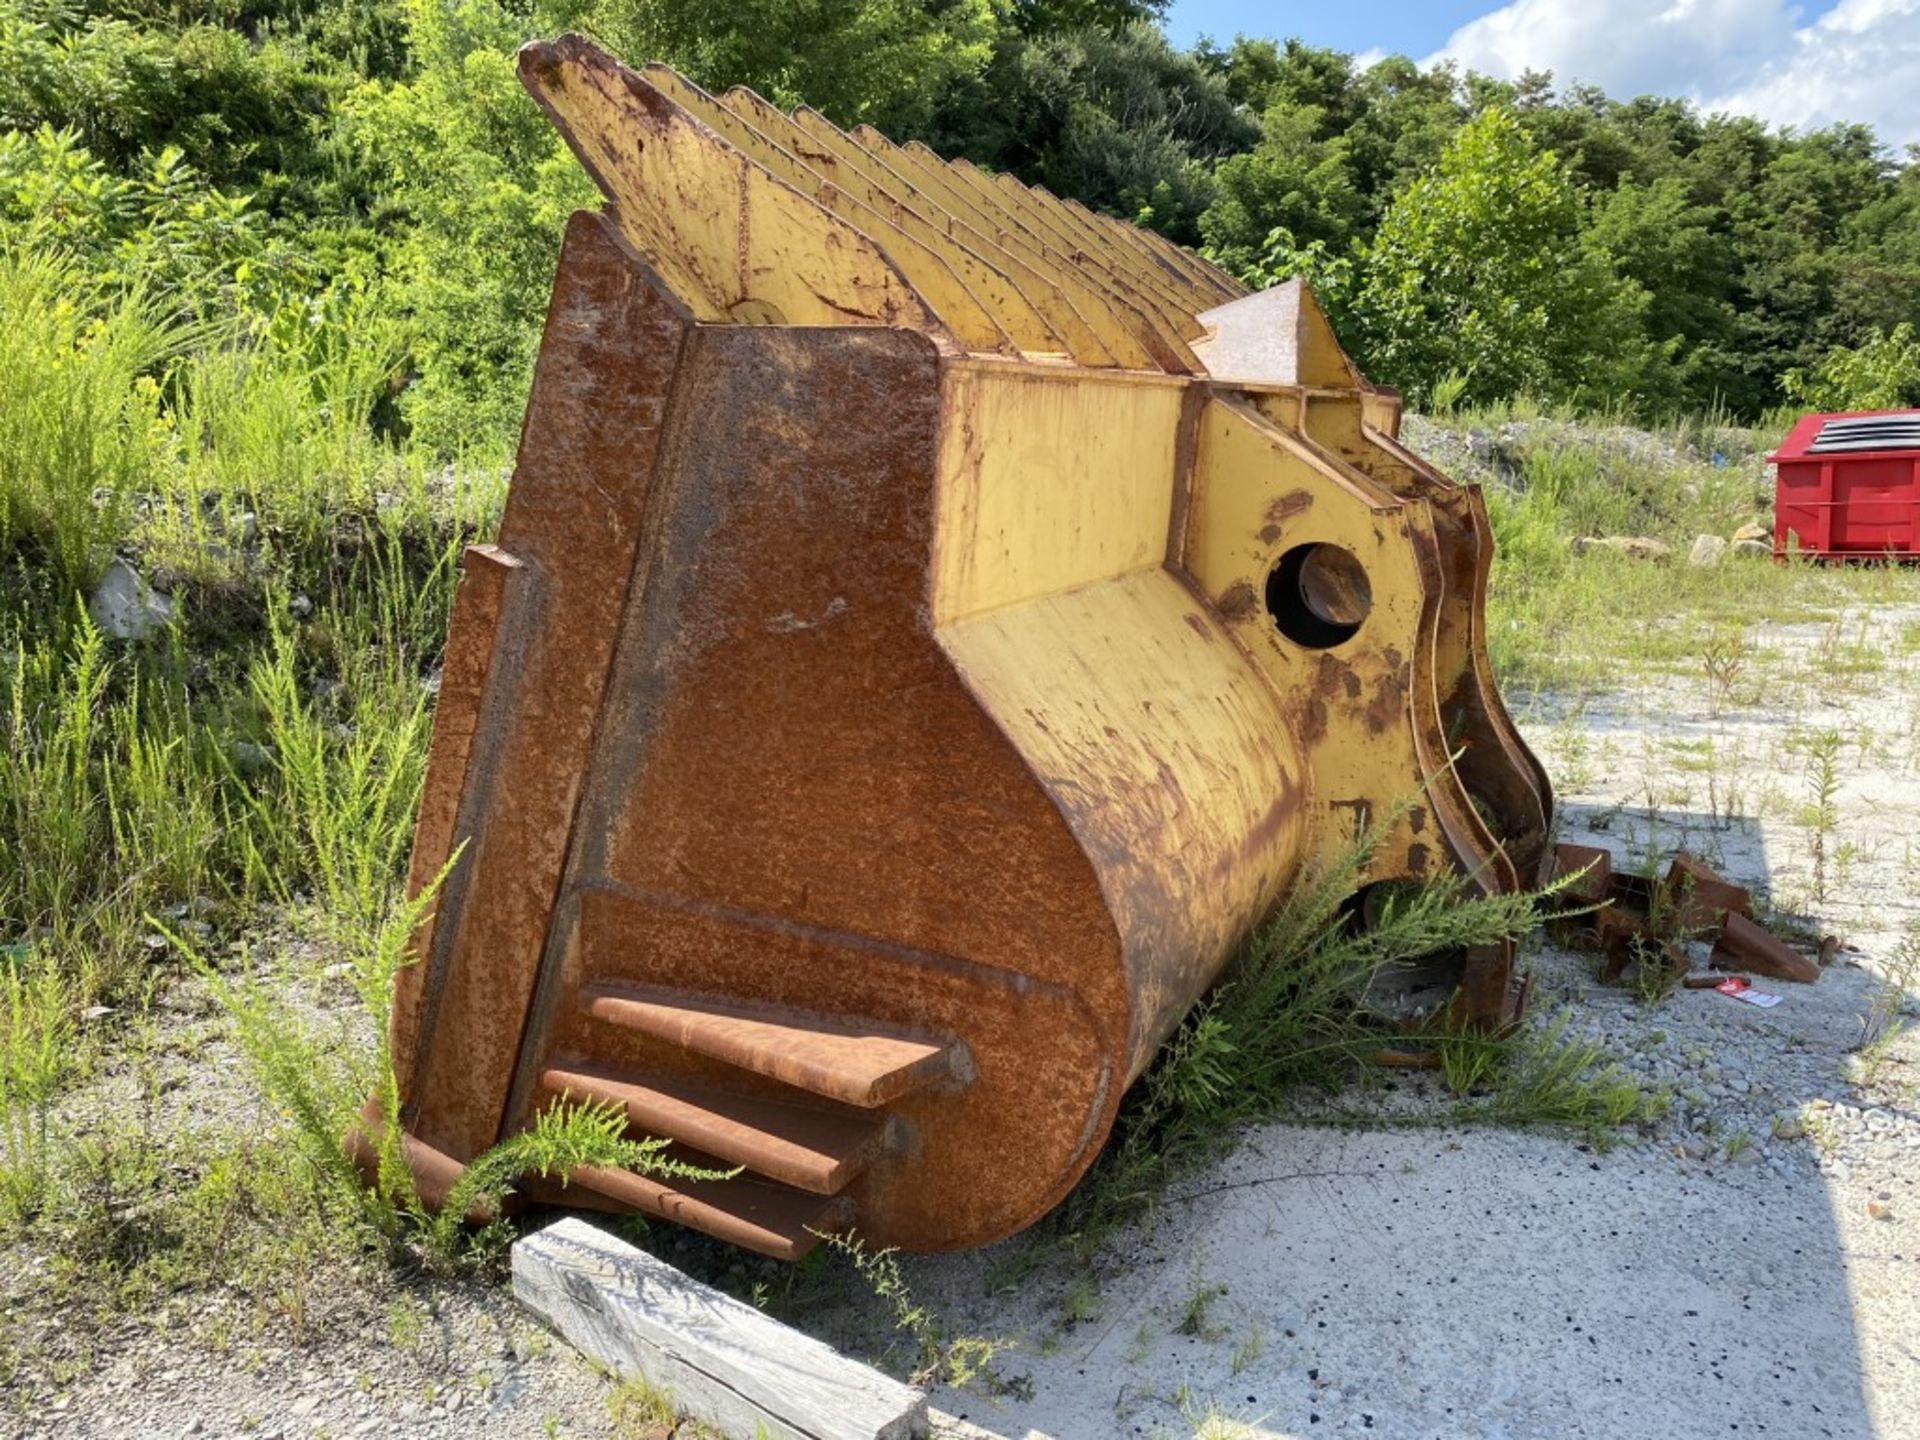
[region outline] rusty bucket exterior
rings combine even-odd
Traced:
[[[1454,870],[1508,890],[1538,873],[1548,829],[1548,784],[1496,697],[1479,628],[1491,546],[1481,501],[1397,445],[1398,398],[1360,379],[1302,284],[1255,293],[1164,240],[1014,182],[739,92],[715,99],[660,66],[635,72],[570,36],[522,51],[520,73],[611,202],[569,222],[499,543],[470,550],[453,620],[411,873],[417,890],[465,843],[397,998],[394,1038],[410,1155],[452,1170],[566,1094],[617,1101],[641,1132],[745,1174],[703,1184],[576,1172],[565,1199],[671,1218],[774,1255],[800,1254],[818,1229],[854,1224],[875,1243],[934,1250],[984,1244],[1029,1225],[1062,1198],[1100,1149],[1123,1092],[1247,934],[1313,861],[1412,794],[1368,877],[1386,883]],[[1508,951],[1469,955],[1455,1004],[1461,1019],[1498,1025],[1519,1003]]]

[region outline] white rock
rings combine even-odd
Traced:
[[[1699,534],[1694,542],[1688,558],[1691,565],[1704,568],[1718,565],[1728,552],[1728,541],[1716,535]]]
[[[95,626],[106,635],[119,640],[138,640],[170,622],[173,611],[173,602],[156,591],[123,561],[115,559],[89,598],[88,611]]]

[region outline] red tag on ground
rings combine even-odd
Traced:
[[[1731,976],[1713,987],[1717,992],[1762,1008],[1770,1008],[1780,1003],[1781,995],[1753,990],[1749,981],[1742,977]]]

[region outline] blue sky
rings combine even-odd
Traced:
[[[1167,32],[1176,43],[1187,47],[1204,33],[1225,44],[1239,33],[1274,38],[1298,37],[1316,44],[1357,52],[1377,49],[1423,56],[1439,49],[1458,27],[1496,7],[1480,0],[1355,0],[1351,3],[1258,3],[1254,0],[1174,0],[1166,22]]]
[[[1597,84],[1620,99],[1639,94],[1681,95],[1708,109],[1753,114],[1778,124],[1806,128],[1844,121],[1869,122],[1890,144],[1920,143],[1920,0],[1506,0],[1337,0],[1331,3],[1257,3],[1253,0],[1174,0],[1165,25],[1174,42],[1187,46],[1203,33],[1227,43],[1238,33],[1276,38],[1292,36],[1354,52],[1400,52],[1424,61],[1448,58],[1486,73],[1511,77],[1528,68],[1551,70],[1562,84],[1576,80]]]

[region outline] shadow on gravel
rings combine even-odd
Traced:
[[[1533,958],[1545,1003],[1572,1005],[1576,1027],[1602,1038],[1626,1067],[1675,1091],[1674,1112],[1654,1133],[1599,1151],[1571,1136],[1433,1127],[1350,1131],[1280,1124],[1251,1133],[1233,1157],[1170,1199],[1150,1225],[1116,1239],[1070,1320],[1059,1280],[988,1297],[987,1282],[1022,1242],[925,1264],[915,1282],[961,1326],[1026,1336],[1002,1372],[1031,1384],[1023,1399],[940,1393],[934,1403],[1006,1437],[1246,1440],[1348,1434],[1411,1440],[1691,1440],[1695,1437],[1908,1437],[1920,1404],[1920,1299],[1910,1281],[1920,1194],[1913,1161],[1840,1166],[1794,1129],[1803,1106],[1848,1099],[1841,1061],[1858,1043],[1875,984],[1866,971],[1836,965],[1813,987],[1770,983],[1785,999],[1762,1010],[1710,991],[1680,991],[1654,1007],[1594,981],[1589,960],[1551,949]],[[1697,814],[1568,804],[1561,837],[1609,846],[1624,863],[1688,847],[1758,891],[1767,889],[1767,855],[1757,825]],[[1889,1194],[1899,1225],[1871,1218]],[[1416,1091],[1435,1082],[1414,1074],[1389,1082]]]
[[[1557,1137],[1436,1131],[1346,1133],[1275,1126],[1256,1135],[1189,1200],[1175,1201],[1100,1288],[1099,1315],[1067,1332],[1054,1355],[1020,1357],[1007,1368],[1031,1380],[1032,1399],[991,1402],[950,1394],[935,1402],[1009,1437],[1035,1430],[1062,1440],[1191,1435],[1209,1411],[1250,1426],[1244,1437],[1343,1435],[1615,1440],[1745,1435],[1864,1437],[1877,1434],[1868,1413],[1848,1279],[1849,1258],[1821,1178],[1810,1165],[1737,1170],[1633,1150],[1594,1156]],[[1180,1333],[1194,1295],[1217,1287],[1196,1333]],[[1058,1315],[1028,1317],[1042,1330]]]
[[[1607,804],[1562,800],[1556,803],[1557,838],[1564,842],[1602,846],[1613,851],[1616,868],[1648,873],[1651,869],[1662,871],[1675,850],[1685,850],[1700,857],[1726,877],[1748,886],[1757,895],[1772,893],[1772,870],[1761,825],[1746,815],[1670,809],[1651,810],[1644,802]]]

